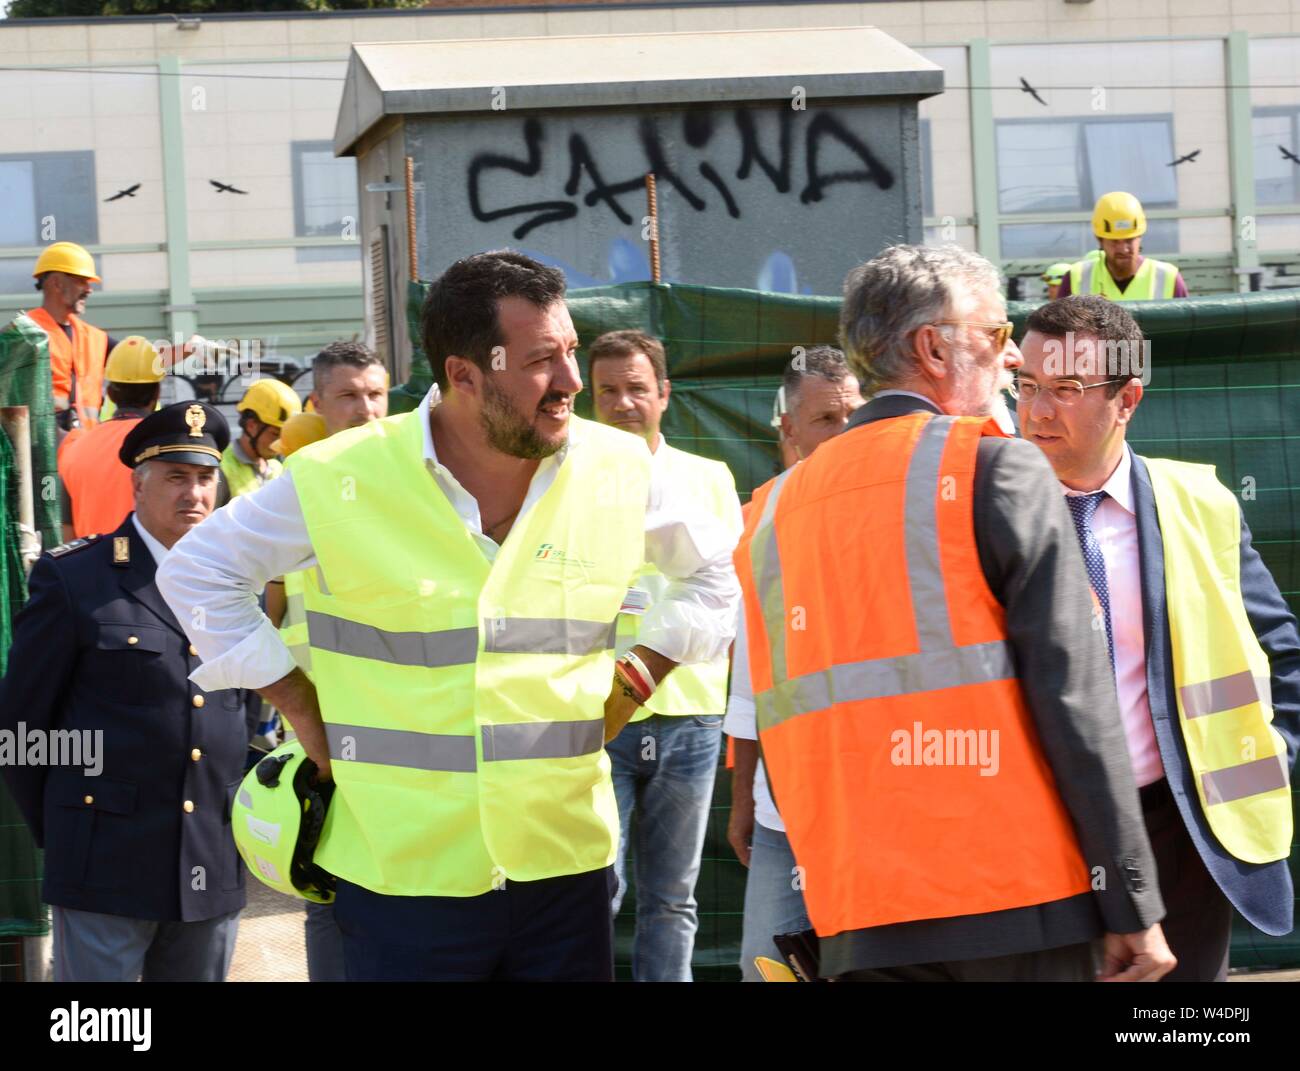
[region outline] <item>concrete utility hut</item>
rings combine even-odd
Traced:
[[[644,174],[656,173],[663,280],[801,293],[838,294],[845,272],[892,241],[920,242],[923,236],[918,101],[943,91],[943,70],[870,26],[788,30],[434,41],[357,44],[352,49],[334,141],[336,155],[357,157],[362,240],[366,243],[367,335],[382,350],[409,353],[405,324],[407,240],[405,157],[414,158],[418,275],[431,279],[460,256],[488,248],[515,247],[564,269],[573,287],[651,278]]]

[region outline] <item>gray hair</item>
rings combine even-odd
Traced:
[[[971,291],[1001,290],[1001,274],[986,258],[953,245],[938,247],[895,245],[853,270],[846,276],[840,320],[840,339],[850,367],[871,391],[908,379],[914,370],[910,339],[917,329],[942,317],[955,295],[954,287],[963,284]]]
[[[783,387],[787,412],[796,405],[802,384],[805,380],[815,378],[838,384],[853,375],[841,350],[827,345],[814,345],[787,364],[783,374]]]
[[[373,366],[386,368],[383,361],[371,350],[362,343],[348,340],[339,340],[328,344],[314,357],[312,364],[313,390],[321,390],[327,374],[334,369],[344,365],[360,370]]]

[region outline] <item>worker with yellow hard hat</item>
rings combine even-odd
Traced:
[[[1099,247],[1071,266],[1061,282],[1057,298],[1073,294],[1097,294],[1114,301],[1156,300],[1188,296],[1188,288],[1175,264],[1141,256],[1141,239],[1147,229],[1146,215],[1139,200],[1132,194],[1118,191],[1105,194],[1095,204],[1092,225]]]
[[[146,338],[134,334],[114,345],[104,369],[108,397],[116,408],[111,419],[70,431],[59,446],[57,458],[58,471],[71,503],[72,531],[77,537],[114,532],[134,507],[131,470],[118,459],[119,448],[129,432],[157,406],[164,372],[157,350]]]
[[[217,500],[220,507],[238,496],[256,490],[283,470],[273,447],[288,420],[302,411],[301,401],[291,387],[273,377],[253,381],[237,405],[239,438],[232,438],[221,459],[221,474]]]
[[[1062,284],[1065,277],[1070,271],[1072,266],[1070,262],[1057,262],[1048,267],[1043,273],[1041,277],[1047,288],[1047,299],[1051,301],[1059,297]]]
[[[33,269],[36,288],[42,295],[42,306],[27,313],[48,335],[53,393],[59,426],[65,432],[78,424],[87,427],[97,421],[102,400],[103,370],[108,353],[116,343],[106,332],[81,319],[93,284],[101,282],[91,254],[80,245],[65,241],[52,243],[42,251]]]

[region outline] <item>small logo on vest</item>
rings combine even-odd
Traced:
[[[539,545],[534,557],[534,561],[544,561],[550,563],[578,565],[587,568],[594,567],[594,562],[573,556],[551,543],[544,543]]]

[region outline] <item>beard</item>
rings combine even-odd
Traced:
[[[530,460],[541,460],[554,454],[567,442],[567,434],[553,443],[542,437],[535,427],[517,411],[507,394],[496,386],[489,375],[484,378],[484,396],[480,416],[481,425],[490,446],[507,455]],[[541,400],[538,407],[568,400],[569,395],[553,391]]]

